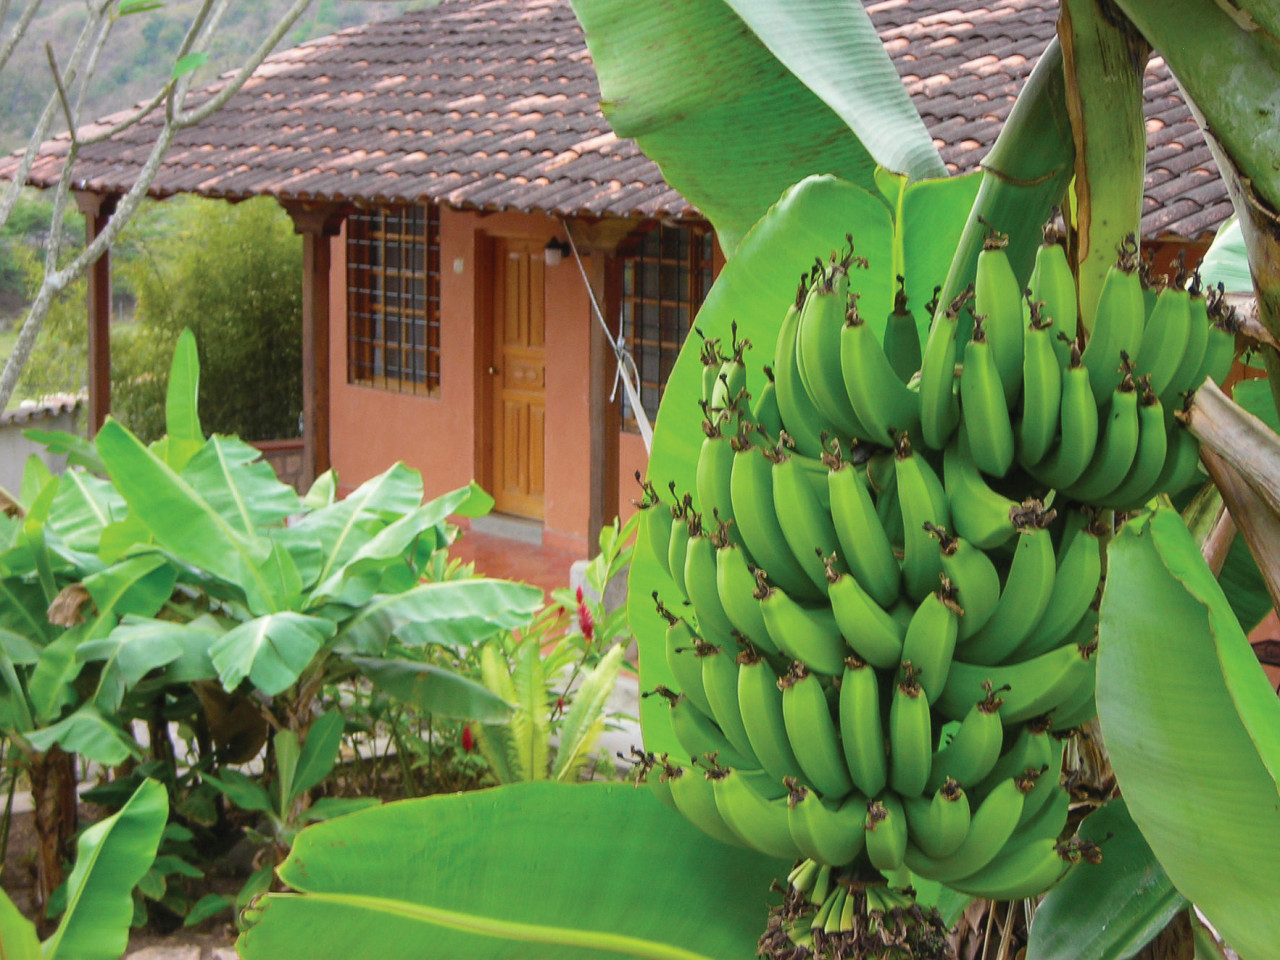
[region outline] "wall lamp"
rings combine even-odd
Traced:
[[[545,265],[550,268],[558,266],[566,256],[570,254],[571,249],[567,242],[559,240],[554,237],[547,242],[544,248],[544,255]]]

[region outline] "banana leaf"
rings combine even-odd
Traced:
[[[23,916],[4,891],[0,889],[0,944],[3,948],[3,960],[41,960],[40,945],[34,924]]]
[[[1271,957],[1280,938],[1280,915],[1273,909],[1280,892],[1280,875],[1274,867],[1280,858],[1280,706],[1228,604],[1179,515],[1167,508],[1156,511],[1146,523],[1130,521],[1110,547],[1107,586],[1102,605],[1096,696],[1102,728],[1115,772],[1135,823],[1179,892],[1197,905],[1244,960]]]
[[[141,758],[141,750],[127,733],[104,717],[92,704],[86,703],[65,718],[51,725],[23,734],[28,743],[39,752],[47,751],[56,743],[69,753],[75,753],[104,766],[118,766],[130,757]]]
[[[301,502],[294,489],[278,479],[271,465],[263,459],[260,451],[237,438],[214,435],[189,460],[179,474],[204,501],[240,534],[248,538],[260,534],[260,528],[282,522],[286,517],[301,512]]]
[[[237,943],[244,960],[345,960],[355,956],[394,960],[541,960],[630,956],[667,960],[724,960],[754,956],[770,884],[788,864],[714,842],[645,791],[627,785],[535,783],[391,804],[303,830],[279,874],[294,894],[270,894],[261,901],[260,916]]]
[[[1102,864],[1085,864],[1070,872],[1040,903],[1031,924],[1026,960],[1122,960],[1135,954],[1188,905],[1186,899],[1177,892],[1130,817],[1122,797],[1091,814],[1081,826],[1080,835],[1103,845]]]
[[[146,780],[119,812],[87,829],[78,841],[76,863],[66,883],[67,907],[54,934],[43,944],[43,960],[115,960],[124,953],[134,912],[132,890],[153,863],[168,814],[167,790],[158,781]]]
[[[198,413],[199,365],[196,338],[189,328],[183,330],[177,340],[171,364],[166,400],[166,430],[164,459],[173,470],[181,472],[189,461],[206,444]]]
[[[243,589],[251,608],[259,614],[277,611],[281,605],[262,568],[271,553],[271,544],[264,538],[239,532],[186,482],[119,423],[109,418],[97,435],[97,448],[118,490],[129,505],[131,514],[144,523],[157,543],[182,560]]]
[[[844,245],[845,233],[852,233],[857,252],[870,260],[870,270],[855,270],[854,282],[862,294],[859,311],[881,331],[893,304],[895,249],[909,251],[907,289],[915,305],[922,304],[945,275],[974,199],[978,176],[919,182],[906,187],[891,208],[878,188],[874,194],[834,177],[810,177],[788,190],[743,239],[736,257],[727,263],[698,315],[698,327],[708,337],[730,338],[731,322],[754,346],[747,354],[748,390],[756,394],[764,385],[763,365],[773,365],[778,326],[795,296],[797,278],[811,266],[814,258]],[[695,471],[702,435],[700,424],[701,366],[696,339],[690,338],[673,368],[658,415],[648,476],[662,492],[672,480],[681,493],[695,488]],[[660,684],[675,686],[664,653],[665,622],[656,614],[651,593],[670,599],[674,588],[643,537],[639,537],[629,580],[628,616],[639,644],[642,690]],[[677,751],[667,710],[652,697],[642,700],[641,710],[647,748],[656,751]],[[927,311],[917,311],[917,323],[928,323]]]
[[[422,713],[460,720],[476,720],[484,723],[503,722],[511,716],[511,705],[474,681],[434,665],[405,660],[350,657],[349,659],[373,684]]]
[[[247,677],[258,690],[270,696],[278,694],[293,684],[315,655],[324,641],[333,635],[337,628],[331,620],[285,611],[251,620],[228,631],[209,648],[209,653],[224,689],[231,692]]]
[[[643,151],[660,165],[665,179],[713,222],[726,255],[733,258],[744,235],[788,186],[812,174],[834,174],[874,191],[873,171],[877,163],[917,179],[946,176],[946,171],[862,5],[838,0],[793,0],[785,4],[755,0],[698,0],[681,3],[635,3],[628,0],[574,0],[601,85],[601,105],[617,135],[636,139]]]

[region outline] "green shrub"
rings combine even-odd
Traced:
[[[137,301],[135,323],[113,334],[113,413],[148,440],[162,435],[168,361],[180,332],[188,327],[197,334],[201,364],[200,409],[207,430],[255,440],[297,436],[302,405],[301,372],[301,239],[293,234],[290,219],[274,201],[264,198],[236,204],[185,197],[158,206],[131,226],[129,240],[137,249],[120,268],[120,281],[132,288]]]

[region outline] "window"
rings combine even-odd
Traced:
[[[656,416],[660,398],[680,349],[690,330],[693,318],[709,290],[713,280],[714,240],[709,228],[692,226],[671,226],[656,223],[634,232],[619,248],[621,263],[621,332],[639,371],[641,401],[650,420]],[[624,393],[623,412],[624,429],[636,430],[633,413]]]
[[[439,211],[435,205],[359,211],[347,219],[348,341],[348,382],[419,395],[438,396],[440,385],[440,288]]]

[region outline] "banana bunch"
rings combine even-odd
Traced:
[[[672,583],[653,595],[666,627],[665,657],[675,684],[651,691],[666,700],[682,756],[657,759],[649,781],[662,798],[712,837],[795,861],[786,935],[851,945],[865,933],[867,913],[892,911],[914,874],[975,896],[1012,900],[1041,893],[1090,852],[1068,837],[1069,794],[1062,785],[1064,740],[1094,716],[1094,660],[1104,550],[1115,516],[1193,480],[1199,450],[1173,416],[1180,395],[1208,377],[1224,378],[1235,348],[1231,322],[1218,299],[1173,284],[1156,293],[1148,316],[1133,250],[1126,250],[1107,279],[1093,332],[1077,330],[1074,282],[1061,246],[1041,245],[1027,296],[1020,291],[999,236],[993,233],[979,259],[976,284],[940,311],[922,344],[901,283],[881,335],[859,314],[854,249],[814,265],[785,314],[764,388],[753,399],[745,387],[748,344],[733,331],[727,356],[716,339],[702,341],[702,438],[691,492],[642,481],[643,538]],[[958,338],[966,312],[973,329],[961,352]]]

